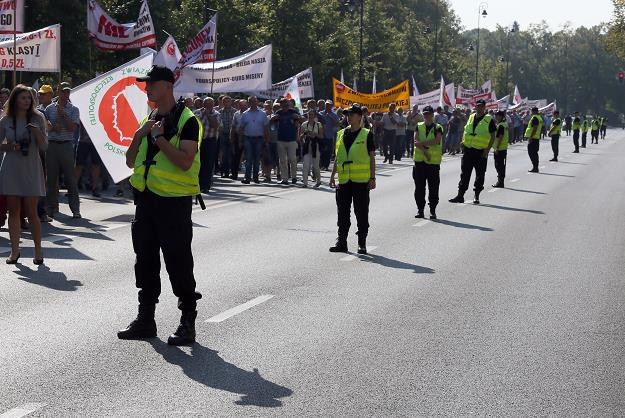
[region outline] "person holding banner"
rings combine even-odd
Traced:
[[[486,103],[482,98],[476,101],[475,112],[470,115],[465,126],[463,138],[464,152],[461,161],[461,173],[457,196],[449,200],[450,203],[464,203],[464,195],[468,188],[472,172],[474,169],[476,174],[474,185],[474,204],[480,204],[479,196],[484,187],[485,176],[489,152],[495,141],[495,135],[497,128],[494,119],[486,113]]]
[[[16,264],[20,258],[21,206],[24,205],[35,248],[34,264],[39,265],[44,263],[41,244],[41,225],[38,214],[37,207],[39,198],[46,195],[44,173],[40,153],[46,150],[48,144],[46,130],[47,125],[43,116],[35,110],[30,88],[20,84],[15,87],[9,97],[5,115],[0,121],[0,152],[4,152],[0,169],[0,195],[6,196],[9,213],[9,232],[11,244],[11,254],[6,260],[6,264]]]
[[[548,134],[551,138],[551,143],[553,154],[553,158],[549,161],[553,162],[558,162],[559,146],[559,140],[561,132],[562,126],[562,121],[559,116],[559,111],[555,110],[553,113],[553,120]],[[585,133],[583,133],[583,146],[585,146]]]
[[[128,327],[118,332],[118,338],[131,340],[156,337],[155,307],[161,293],[160,274],[160,252],[162,252],[174,294],[178,297],[178,307],[182,312],[180,323],[176,331],[167,339],[170,345],[186,345],[195,341],[195,325],[197,301],[201,296],[197,291],[193,272],[192,237],[192,197],[199,195],[200,148],[202,137],[202,127],[200,121],[183,102],[176,102],[173,92],[174,73],[166,67],[154,66],[144,77],[136,78],[140,82],[145,82],[148,99],[156,104],[156,108],[142,120],[126,153],[126,164],[134,170],[129,180],[135,191],[136,209],[131,231],[134,250],[136,255],[135,273],[139,304],[138,316]]]
[[[504,183],[506,171],[507,152],[509,141],[509,126],[506,117],[506,113],[503,109],[496,112],[497,129],[495,142],[493,147],[494,151],[494,161],[498,179],[496,184],[492,185],[493,188],[505,188]]]
[[[533,167],[527,172],[535,173],[539,173],[539,152],[540,140],[543,122],[542,118],[537,107],[533,107],[531,110],[532,114],[525,132],[525,136],[528,140],[528,154]]]
[[[349,119],[349,126],[337,132],[336,157],[330,179],[330,186],[336,189],[336,199],[338,219],[338,237],[334,246],[329,249],[330,252],[348,252],[347,239],[351,223],[351,207],[353,203],[358,229],[358,254],[367,254],[366,243],[369,226],[368,218],[370,198],[370,191],[376,188],[375,169],[375,145],[373,135],[370,130],[361,127],[363,112],[359,104],[355,103],[346,111]],[[338,187],[335,178],[338,173]]]
[[[430,106],[425,106],[423,109],[424,122],[418,122],[413,139],[414,143],[413,160],[414,160],[413,177],[415,188],[414,197],[418,208],[418,212],[415,218],[424,218],[426,183],[429,191],[428,197],[430,212],[430,219],[437,220],[436,209],[439,199],[440,173],[440,166],[442,159],[442,138],[444,131],[442,126],[434,121],[434,109]]]

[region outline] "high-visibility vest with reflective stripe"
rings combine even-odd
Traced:
[[[434,145],[430,145],[426,147],[426,151],[429,157],[429,159],[425,157],[424,151],[420,148],[415,146],[413,152],[413,160],[417,162],[424,162],[427,164],[436,165],[440,165],[442,161],[442,143]],[[426,127],[425,122],[420,122],[417,124],[416,131],[415,140],[419,142],[423,142],[435,139],[437,132],[442,132],[443,128],[440,124],[434,123],[428,134],[426,136]]]
[[[202,124],[197,121],[199,126],[198,137],[198,151],[195,155],[191,168],[185,171],[172,163],[162,151],[157,152],[152,161],[147,161],[148,140],[147,136],[142,138],[135,161],[133,174],[130,179],[132,186],[142,192],[147,188],[152,192],[163,197],[174,197],[193,196],[200,193],[199,182],[200,160],[200,154],[199,150],[202,138]],[[197,119],[190,109],[185,107],[178,121],[177,132],[169,141],[174,147],[179,148],[180,142],[180,133],[187,121],[193,118]],[[148,120],[147,116],[141,122],[141,126]]]
[[[499,144],[496,149],[498,151],[508,150],[509,138],[509,128],[507,123],[505,120],[497,124],[498,132],[500,127],[504,127],[504,132],[503,137],[500,141]]]
[[[574,118],[572,125],[573,130],[580,130],[581,124],[579,120],[577,122]]]
[[[591,130],[594,131],[598,130],[600,125],[600,124],[599,120],[595,119],[593,119],[591,123]]]
[[[370,157],[367,145],[367,138],[370,131],[365,128],[361,128],[350,148],[348,153],[344,143],[344,133],[348,128],[341,130],[337,133],[336,150],[336,159],[335,163],[339,181],[339,184],[345,184],[351,181],[355,183],[368,183],[370,178]]]
[[[589,129],[589,124],[587,120],[585,120],[582,122],[581,129],[582,133],[587,133]]]
[[[478,124],[474,129],[473,123],[476,115],[476,113],[472,113],[469,118],[465,126],[463,139],[463,143],[465,147],[477,149],[486,149],[490,143],[491,135],[489,131],[489,126],[492,119],[492,116],[485,114]]]
[[[560,118],[557,118],[552,121],[551,131],[551,135],[559,135],[561,134],[562,122]],[[556,121],[559,122],[557,125],[555,123]]]
[[[541,134],[542,130],[543,121],[540,115],[533,115],[530,119],[524,135],[526,138],[535,139],[540,139]],[[533,137],[531,137],[531,134],[534,127],[532,124],[534,122],[532,122],[535,118],[538,120],[538,124],[536,127],[536,131]]]

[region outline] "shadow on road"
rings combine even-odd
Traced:
[[[505,190],[518,191],[516,192],[530,193],[534,194],[547,195],[547,193],[536,191],[529,190],[523,189],[512,188],[506,187]]]
[[[590,164],[577,162],[562,161],[558,161],[558,164],[566,164],[583,165],[588,165]]]
[[[234,403],[243,406],[250,405],[264,407],[282,407],[282,402],[279,398],[291,396],[293,391],[263,378],[256,368],[251,371],[244,370],[231,363],[227,362],[218,355],[218,351],[213,350],[196,343],[191,346],[189,354],[177,347],[170,346],[159,339],[152,339],[148,341],[157,352],[169,363],[179,366],[187,376],[197,382],[212,388],[238,394],[242,397]]]
[[[504,210],[528,213],[537,214],[544,214],[544,212],[543,211],[527,209],[511,207],[497,205],[489,204],[482,204],[478,205],[473,205],[476,207],[485,207]]]
[[[399,269],[412,270],[416,274],[432,274],[435,272],[433,269],[426,267],[408,263],[393,259],[388,258],[377,254],[369,254],[367,255],[362,255],[358,256],[361,261],[366,262],[377,264],[382,266],[395,269]]]
[[[543,175],[552,176],[565,177],[570,178],[574,178],[577,176],[569,175],[559,174],[551,173],[540,172],[534,174]]]
[[[444,225],[460,228],[477,230],[486,232],[490,232],[494,231],[493,229],[488,227],[484,227],[477,225],[462,223],[449,220],[442,219],[438,219],[433,221],[432,222]]]
[[[35,270],[22,264],[19,263],[14,266],[19,270],[15,272],[19,275],[17,278],[23,281],[56,290],[63,291],[76,291],[79,287],[83,286],[82,282],[75,280],[69,280],[65,274],[61,272],[52,272],[49,267],[42,265]]]

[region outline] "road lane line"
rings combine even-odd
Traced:
[[[429,222],[426,220],[422,220],[417,223],[412,226],[418,227],[421,227],[427,224]]]
[[[349,262],[358,259],[360,255],[358,254],[351,254],[349,255],[344,257],[339,260],[343,262]],[[366,248],[368,252],[371,252],[377,248],[376,246],[370,246]]]
[[[253,307],[263,303],[269,300],[275,296],[271,295],[262,295],[258,297],[240,305],[236,306],[210,318],[205,321],[207,323],[219,323],[224,321]]]
[[[513,179],[509,182],[514,183],[520,181],[520,179],[518,178],[514,178],[516,179]]]
[[[24,417],[42,408],[47,405],[44,403],[29,403],[12,409],[0,415],[0,418],[19,418]]]

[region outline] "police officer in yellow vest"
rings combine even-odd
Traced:
[[[496,183],[491,187],[498,188],[505,188],[504,183],[506,172],[507,152],[509,141],[509,127],[506,118],[506,113],[503,109],[496,112],[497,129],[496,134],[496,138],[493,146],[494,152],[494,161],[498,179]]]
[[[336,157],[330,179],[330,186],[336,189],[336,200],[338,216],[338,237],[335,245],[330,248],[330,252],[348,252],[347,239],[349,233],[352,201],[357,222],[358,232],[358,254],[367,254],[366,241],[369,227],[368,216],[370,197],[368,193],[376,187],[375,170],[375,144],[373,135],[371,131],[361,126],[363,111],[359,104],[354,103],[351,108],[347,109],[349,125],[337,133],[336,142]],[[338,173],[339,185],[336,184],[336,177]]]
[[[539,146],[543,124],[543,120],[536,106],[531,109],[532,115],[528,123],[528,125],[524,135],[528,140],[528,154],[532,164],[533,168],[527,171],[534,173],[539,173]]]
[[[579,153],[579,142],[581,125],[581,121],[580,117],[579,112],[575,112],[572,124],[573,130],[573,136],[574,148],[575,146],[573,153]]]
[[[581,134],[582,148],[586,148],[587,139],[587,135],[589,128],[589,124],[588,120],[584,114],[582,117],[583,120],[581,126]]]
[[[160,252],[162,252],[174,294],[178,297],[178,308],[183,312],[177,331],[167,339],[170,345],[186,345],[195,341],[196,300],[202,297],[197,291],[193,271],[193,258],[191,250],[192,232],[192,197],[200,193],[198,176],[200,167],[199,151],[202,135],[202,124],[182,102],[176,102],[173,93],[174,73],[166,67],[155,66],[144,76],[136,80],[145,82],[148,99],[158,107],[144,118],[134,136],[126,155],[127,165],[134,170],[130,180],[135,192],[136,211],[132,226],[132,239],[136,258],[135,269],[136,285],[138,289],[139,311],[137,318],[125,329],[118,332],[119,339],[136,339],[156,337],[155,308],[161,291],[160,276]]]
[[[591,124],[591,143],[599,144],[598,143],[600,127],[600,121],[598,116],[596,116],[592,119]]]
[[[434,109],[430,106],[424,106],[422,113],[425,121],[417,124],[414,136],[414,143],[413,158],[414,162],[413,173],[413,178],[415,186],[414,197],[418,208],[418,212],[415,218],[424,218],[426,183],[429,193],[428,197],[430,212],[430,219],[437,219],[436,212],[436,208],[439,201],[440,167],[442,159],[442,142],[443,128],[441,125],[434,122]]]
[[[553,157],[550,161],[554,162],[558,162],[559,148],[559,141],[561,133],[562,125],[562,121],[560,118],[558,109],[553,112],[553,118],[550,129],[548,134],[551,138],[551,144],[553,153]]]
[[[489,152],[495,140],[496,125],[494,119],[485,112],[486,106],[486,102],[480,99],[476,101],[476,111],[470,115],[464,130],[463,140],[464,152],[461,162],[461,173],[457,196],[448,201],[452,203],[464,203],[464,195],[469,186],[470,179],[473,169],[475,169],[476,175],[474,186],[474,191],[475,195],[473,203],[480,204],[479,196],[483,188]]]

